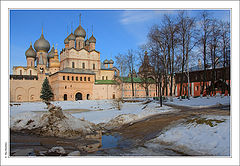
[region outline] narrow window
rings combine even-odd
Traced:
[[[88,81],[90,81],[90,77],[88,77]]]
[[[76,81],[78,81],[78,77],[76,77]]]
[[[64,94],[64,101],[68,100],[67,99],[67,94]]]
[[[32,75],[32,71],[30,69],[30,75]]]
[[[106,80],[108,80],[108,76],[106,76]]]
[[[22,75],[22,70],[20,70],[20,75]]]
[[[63,80],[65,80],[65,76],[63,76]]]
[[[82,81],[82,77],[80,77],[80,81]]]
[[[70,80],[70,78],[71,77],[67,76],[67,80]]]
[[[93,64],[93,70],[95,70],[95,64]]]
[[[82,63],[82,68],[85,69],[85,63]]]
[[[102,76],[102,80],[104,80],[104,76]]]
[[[67,89],[67,86],[65,86],[65,89]]]
[[[31,66],[33,66],[33,62],[31,60]]]
[[[84,77],[84,81],[86,81],[86,77]]]
[[[72,75],[72,81],[74,81],[74,77]]]
[[[75,68],[75,65],[73,61],[72,64],[72,68]]]

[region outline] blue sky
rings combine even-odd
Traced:
[[[177,15],[177,10],[10,10],[10,67],[12,72],[12,66],[26,66],[26,61],[25,52],[29,47],[31,41],[33,43],[41,36],[42,25],[45,39],[49,41],[51,46],[56,44],[59,52],[64,46],[63,40],[67,37],[67,28],[69,33],[71,32],[71,25],[73,25],[73,31],[79,26],[79,15],[81,12],[81,23],[86,32],[88,31],[88,37],[90,37],[92,32],[92,24],[93,26],[93,33],[97,41],[96,46],[96,50],[100,51],[101,55],[101,61],[112,58],[114,61],[114,57],[120,53],[125,53],[129,49],[136,49],[147,41],[147,34],[152,25],[159,24],[164,14]],[[224,10],[209,10],[210,14],[214,17],[228,22],[230,18],[230,11]],[[189,10],[188,12],[189,16],[197,16],[202,10]]]

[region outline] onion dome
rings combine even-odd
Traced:
[[[64,41],[64,44],[68,44],[69,42],[68,36]]]
[[[86,32],[80,24],[77,29],[74,31],[74,35],[77,37],[81,37],[85,38],[86,36]]]
[[[108,64],[109,62],[107,59],[103,61],[104,64]]]
[[[76,38],[74,34],[72,32],[68,37],[69,42],[71,40],[75,40]]]
[[[48,53],[48,57],[49,59],[54,57],[54,49],[55,51],[54,46],[53,44],[51,51]]]
[[[111,60],[109,60],[109,64],[114,64],[114,62],[111,58]]]
[[[96,39],[93,35],[89,38],[89,42],[92,43],[96,43]]]
[[[25,53],[26,57],[29,57],[36,58],[36,53],[34,49],[32,48],[32,44],[31,42],[30,46]]]
[[[48,52],[50,48],[50,45],[48,41],[44,38],[43,33],[42,33],[40,38],[36,41],[35,40],[34,47],[37,52],[42,51]]]
[[[89,45],[89,41],[88,38],[85,42],[85,45]]]

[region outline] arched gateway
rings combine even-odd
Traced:
[[[76,102],[78,100],[82,100],[82,93],[78,92],[79,93],[76,93],[75,98]]]

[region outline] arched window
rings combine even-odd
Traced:
[[[82,68],[85,69],[85,63],[82,63]]]
[[[90,77],[88,77],[88,81],[90,81]]]
[[[106,80],[108,80],[108,76],[106,76]]]
[[[90,98],[90,94],[87,94],[87,100],[91,99]]]
[[[65,80],[65,76],[63,76],[63,80]]]
[[[104,76],[102,76],[102,80],[104,80]]]
[[[93,70],[95,70],[95,64],[93,64]]]
[[[72,76],[72,82],[74,80],[74,76]]]
[[[30,70],[30,75],[32,75],[32,70]]]
[[[75,68],[75,65],[73,61],[72,64],[72,68]]]
[[[22,75],[22,70],[20,70],[20,75]]]
[[[64,101],[68,100],[67,99],[67,94],[64,94]]]
[[[84,81],[86,81],[86,77],[84,77]]]

